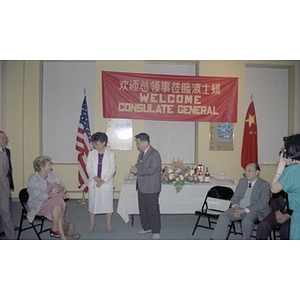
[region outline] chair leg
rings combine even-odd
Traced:
[[[31,224],[31,225],[39,239],[40,241],[41,239],[41,238],[37,230],[36,229],[35,225],[32,223]]]
[[[234,227],[234,233],[235,231],[234,222],[231,222],[231,224],[229,228],[229,229],[226,239],[227,241],[231,233],[232,228]]]
[[[272,240],[272,230],[269,234],[269,239]]]
[[[131,218],[131,226],[135,225],[134,224],[134,215],[132,213]]]
[[[234,233],[236,235],[237,234],[235,226],[235,221],[232,221],[229,228],[228,234],[226,240],[228,239],[231,233]]]
[[[193,236],[195,232],[199,222],[201,215],[199,215],[199,216],[196,223],[192,233],[192,237]]]
[[[23,210],[21,213],[21,218],[19,226],[19,230],[17,240],[19,240],[22,230],[23,218]]]
[[[236,232],[235,223],[234,221],[232,225],[233,225],[234,234],[236,235],[237,233]]]
[[[42,218],[41,225],[40,224],[40,229],[39,233],[42,233],[43,232],[44,218]]]
[[[208,216],[208,218],[209,228],[212,229],[211,225],[210,216]]]

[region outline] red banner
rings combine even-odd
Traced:
[[[166,75],[114,72],[102,71],[103,118],[132,119],[203,122],[237,122],[238,82],[238,78],[218,77],[189,76]]]

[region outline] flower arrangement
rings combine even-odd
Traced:
[[[173,184],[177,193],[179,193],[183,188],[186,183],[190,183],[197,182],[197,174],[193,172],[195,171],[193,169],[188,166],[184,166],[183,160],[181,160],[177,159],[176,161],[174,158],[169,166],[164,166],[161,173],[161,179],[163,184]]]

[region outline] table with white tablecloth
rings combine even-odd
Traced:
[[[220,185],[227,186],[231,188],[235,191],[235,185],[231,184],[223,184],[201,183],[197,183],[193,184],[186,184],[178,194],[172,184],[163,184],[159,199],[160,209],[161,214],[194,214],[196,210],[200,210],[202,206],[207,193],[210,188],[216,185]],[[117,213],[121,216],[126,224],[129,220],[129,215],[139,214],[138,203],[138,199],[135,182],[127,183],[129,182],[124,182],[122,186],[119,200],[117,208]]]

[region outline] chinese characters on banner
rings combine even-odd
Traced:
[[[238,82],[238,78],[222,77],[184,76],[131,73],[102,71],[103,118],[133,119],[175,121],[206,122],[237,122]]]

